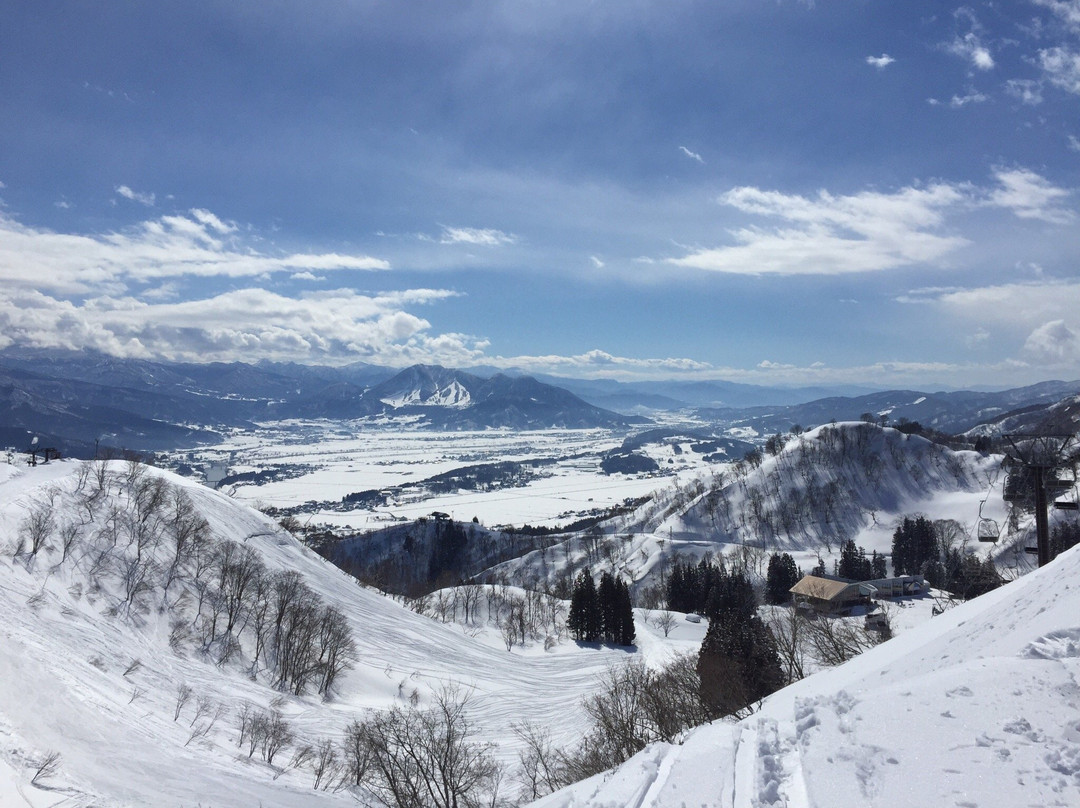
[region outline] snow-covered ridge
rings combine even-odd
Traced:
[[[792,808],[864,808],[868,805],[928,805],[1009,808],[1019,805],[1080,805],[1080,548],[1074,548],[1046,567],[954,609],[842,665],[810,677],[769,696],[756,714],[739,722],[720,722],[694,730],[681,746],[659,744],[647,748],[613,772],[579,783],[535,803],[536,808],[581,808],[585,806],[786,806]]]
[[[410,406],[439,407],[466,408],[472,404],[472,399],[468,390],[458,380],[453,380],[447,385],[438,387],[432,391],[416,388],[401,392],[394,396],[385,396],[379,399],[383,403],[395,409]]]
[[[414,691],[421,706],[445,683],[455,682],[472,691],[470,706],[482,736],[499,744],[498,757],[509,764],[516,758],[511,723],[524,719],[549,728],[558,743],[570,743],[583,729],[583,718],[566,709],[591,690],[606,665],[626,659],[623,651],[560,646],[549,652],[507,652],[501,641],[424,618],[365,588],[301,545],[263,515],[220,494],[170,474],[114,461],[110,464],[57,462],[31,469],[0,465],[0,549],[0,662],[0,805],[49,805],[64,797],[71,806],[290,805],[356,804],[349,794],[313,790],[311,771],[286,765],[292,748],[271,766],[238,747],[236,717],[245,703],[260,711],[280,710],[301,743],[341,737],[345,726],[368,710],[408,702]],[[324,701],[311,687],[300,697],[279,691],[261,668],[252,679],[252,637],[241,634],[240,646],[228,661],[218,665],[220,644],[203,652],[197,615],[201,589],[188,566],[164,588],[177,547],[170,531],[147,534],[137,527],[150,511],[140,493],[139,473],[149,482],[163,480],[168,497],[181,491],[207,525],[215,543],[230,541],[254,552],[268,573],[294,571],[311,591],[346,615],[358,656]],[[47,783],[53,793],[29,785],[37,764],[53,751],[60,752],[60,769]],[[31,554],[29,517],[48,508],[52,525],[35,553]],[[191,688],[189,701],[178,705],[181,687]]]

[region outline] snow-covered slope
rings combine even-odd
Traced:
[[[525,719],[550,729],[557,742],[570,743],[585,725],[575,706],[609,664],[626,659],[624,650],[577,648],[574,644],[512,652],[471,627],[445,625],[420,616],[365,588],[302,546],[260,514],[220,494],[158,470],[145,470],[146,479],[167,481],[169,497],[181,490],[207,523],[216,543],[230,540],[255,551],[268,573],[294,569],[313,592],[347,616],[358,658],[325,699],[311,691],[297,697],[273,688],[264,669],[252,678],[250,639],[242,639],[238,655],[220,666],[192,633],[199,588],[190,574],[176,579],[164,595],[163,578],[176,549],[165,518],[159,540],[140,543],[130,537],[149,506],[138,503],[128,464],[115,461],[105,466],[61,461],[31,469],[0,465],[0,694],[0,805],[83,806],[263,805],[356,804],[348,794],[312,790],[312,772],[287,766],[292,746],[271,767],[238,747],[236,715],[243,705],[281,710],[301,743],[341,737],[346,725],[367,709],[407,703],[414,691],[421,706],[448,681],[472,691],[469,710],[483,737],[499,744],[498,758],[510,763],[516,755],[511,723]],[[41,549],[31,558],[29,518],[45,506],[52,512],[52,523]],[[53,750],[61,755],[57,774],[30,785],[36,768]],[[147,565],[145,587],[135,586],[131,577],[140,553]],[[177,710],[180,687],[190,687],[190,699]]]
[[[647,748],[615,771],[580,783],[535,803],[537,808],[688,806],[785,806],[789,808],[834,808],[897,805],[957,806],[985,808],[1080,805],[1080,548],[1076,548],[1032,574],[949,611],[839,667],[815,675],[770,696],[756,714],[737,723],[719,722],[693,731],[681,746],[661,744]]]
[[[710,476],[661,490],[635,511],[607,522],[603,537],[572,539],[547,552],[536,551],[498,566],[511,580],[554,579],[566,572],[567,560],[596,569],[609,564],[635,583],[636,592],[659,582],[675,555],[690,558],[730,551],[751,552],[762,576],[768,552],[786,551],[806,570],[820,557],[830,564],[849,538],[870,551],[889,556],[895,523],[903,516],[921,512],[930,518],[955,520],[963,531],[971,532],[994,480],[998,480],[995,500],[986,504],[982,513],[1004,522],[1004,510],[1000,498],[1000,456],[953,450],[920,437],[866,423],[852,422],[820,427],[790,440],[776,456],[766,457],[756,466],[748,462],[722,465]]]

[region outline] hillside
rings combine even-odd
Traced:
[[[962,534],[971,530],[1000,466],[1001,456],[954,450],[896,430],[858,421],[825,426],[790,439],[775,456],[766,456],[758,463],[744,460],[686,484],[662,489],[637,509],[607,522],[602,530],[573,538],[497,566],[496,571],[514,580],[560,580],[581,566],[618,569],[631,580],[639,595],[662,580],[665,570],[676,557],[698,558],[708,553],[738,551],[760,576],[769,552],[788,551],[804,569],[810,569],[819,557],[831,563],[847,539],[888,556],[895,523],[904,515],[921,512],[933,519],[955,520]],[[986,515],[1004,519],[1000,497],[986,506]]]
[[[470,625],[452,627],[420,616],[384,596],[364,588],[301,545],[259,513],[185,479],[135,464],[63,461],[31,468],[0,465],[0,610],[7,618],[0,622],[0,803],[5,805],[140,806],[357,804],[348,793],[312,789],[311,762],[291,764],[299,747],[326,739],[341,740],[347,723],[389,706],[428,705],[444,684],[457,683],[470,694],[469,713],[480,738],[497,743],[496,759],[510,765],[516,756],[512,723],[526,719],[549,729],[558,743],[570,742],[582,729],[581,719],[565,710],[593,688],[599,672],[627,655],[616,649],[580,649],[572,643],[507,651],[499,640]],[[239,610],[235,630],[228,631],[230,597],[223,562],[255,564],[264,580],[275,581],[291,570],[319,615],[332,606],[342,616],[355,645],[355,658],[323,695],[318,677],[300,687],[292,676],[284,686],[274,684],[278,662],[256,651],[257,611]],[[239,720],[246,705],[258,714],[279,711],[296,736],[272,764],[238,746]],[[30,779],[52,751],[60,754],[57,773],[33,786]]]
[[[839,667],[816,674],[769,696],[755,714],[737,723],[722,721],[692,731],[682,745],[653,744],[611,773],[592,778],[534,803],[535,808],[579,808],[583,806],[659,806],[833,808],[902,804],[1012,808],[1019,805],[1075,805],[1080,799],[1080,735],[1077,730],[1080,647],[1076,616],[1080,608],[1080,550],[1074,549],[1040,570],[949,611]]]

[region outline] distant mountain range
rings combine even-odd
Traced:
[[[514,429],[623,427],[648,420],[637,416],[626,416],[591,405],[564,389],[540,382],[531,377],[512,377],[500,374],[485,378],[461,371],[435,366],[415,365],[365,390],[348,383],[332,385],[309,397],[272,406],[270,411],[284,417],[344,419],[381,416],[415,418],[432,427],[451,429],[509,428]]]
[[[495,376],[487,378],[434,366],[416,366],[397,372],[363,364],[337,368],[267,363],[252,365],[240,363],[178,364],[118,359],[98,354],[40,354],[0,353],[0,444],[23,450],[36,435],[40,443],[74,456],[91,456],[98,446],[141,451],[157,451],[218,441],[214,428],[251,427],[257,421],[303,418],[351,419],[383,417],[408,420],[419,425],[443,429],[620,428],[646,422],[646,418],[618,414],[587,403],[566,390],[526,377]]]
[[[292,419],[397,420],[435,429],[631,428],[652,423],[645,414],[679,410],[717,428],[746,427],[760,435],[788,431],[795,423],[807,428],[834,420],[856,420],[867,414],[893,423],[904,418],[944,432],[959,433],[1019,410],[1046,407],[1080,391],[1080,382],[1053,381],[1002,392],[951,392],[885,391],[852,396],[829,395],[807,400],[827,388],[780,389],[721,382],[624,383],[478,373],[421,365],[400,370],[359,363],[341,367],[306,366],[293,363],[173,363],[119,358],[93,353],[0,350],[0,444],[23,450],[34,437],[66,454],[89,457],[98,446],[156,452],[218,441],[218,429],[249,428],[256,422]]]
[[[835,421],[859,420],[868,415],[875,420],[883,418],[892,423],[908,420],[950,434],[964,432],[981,423],[991,421],[1020,408],[1042,408],[1080,392],[1080,381],[1047,381],[1035,385],[996,392],[961,391],[932,393],[907,390],[891,390],[853,397],[832,397],[784,407],[725,408],[698,408],[697,414],[707,420],[733,422],[752,428],[760,434],[786,432],[795,424],[807,428]]]

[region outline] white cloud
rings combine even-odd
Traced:
[[[958,36],[950,43],[945,46],[947,51],[970,62],[972,66],[981,71],[988,71],[996,65],[989,50],[981,41],[978,35],[972,31],[963,36]]]
[[[1068,48],[1059,46],[1039,51],[1039,62],[1049,81],[1054,85],[1072,94],[1080,94],[1080,52],[1073,51]]]
[[[309,281],[320,282],[326,280],[325,276],[319,276],[309,271],[305,271],[294,273],[290,276],[290,280]]]
[[[71,234],[24,226],[0,210],[0,288],[27,288],[63,294],[124,294],[136,281],[188,277],[255,277],[280,272],[389,269],[387,262],[364,255],[318,254],[272,254],[256,249],[235,236],[235,227],[202,210],[186,215],[170,215],[147,221],[124,231],[95,235]]]
[[[594,349],[581,354],[568,356],[554,355],[499,357],[488,358],[485,362],[501,367],[510,367],[524,369],[530,372],[569,373],[584,377],[597,378],[650,378],[660,376],[664,378],[677,377],[683,375],[697,378],[699,374],[713,369],[710,364],[686,358],[633,358],[616,356],[600,349]]]
[[[155,193],[142,193],[134,191],[129,187],[125,185],[120,185],[115,188],[115,192],[119,195],[129,200],[137,202],[145,206],[150,207],[154,206],[155,202]]]
[[[1042,92],[1042,85],[1038,82],[1032,80],[1022,79],[1011,79],[1006,82],[1005,89],[1008,94],[1018,99],[1023,103],[1029,105],[1034,106],[1042,103],[1043,99]]]
[[[954,95],[948,104],[953,108],[961,108],[970,104],[983,103],[989,100],[989,97],[982,93],[977,91],[973,91],[963,96]]]
[[[1034,361],[1041,364],[1075,366],[1080,364],[1080,334],[1060,319],[1047,322],[1032,331],[1023,344],[1023,353]]]
[[[209,227],[220,234],[226,234],[236,232],[238,228],[235,223],[230,222],[228,223],[224,222],[211,212],[207,210],[195,208],[190,211],[192,217],[201,224]]]
[[[598,269],[605,267],[605,262],[600,258],[598,256],[592,255],[590,259],[594,267]]]
[[[967,319],[985,328],[993,326],[1004,329],[1031,329],[1053,320],[1069,320],[1076,317],[1076,301],[1080,300],[1080,280],[1065,280],[1055,281],[1039,280],[1030,282],[1012,283],[965,289],[918,290],[898,299],[902,302],[919,302],[939,305],[947,309],[950,317]]]
[[[670,264],[712,271],[742,274],[831,275],[885,270],[912,264],[933,262],[969,242],[958,236],[937,234],[949,209],[966,203],[966,191],[961,187],[942,183],[922,188],[908,187],[894,193],[864,192],[847,196],[835,196],[824,190],[811,198],[748,187],[733,188],[719,199],[722,204],[748,214],[779,220],[785,225],[770,229],[754,227],[731,231],[736,245],[698,250],[680,258],[667,259]]]
[[[1068,145],[1071,150],[1080,152],[1080,140],[1075,135],[1069,134],[1068,137]]]
[[[515,235],[506,233],[496,229],[481,228],[451,227],[443,225],[442,229],[443,233],[440,239],[440,244],[463,244],[483,246],[496,246],[516,243],[517,239]]]
[[[1056,224],[1067,224],[1075,220],[1075,213],[1060,206],[1073,194],[1069,190],[1055,186],[1038,174],[1026,169],[996,169],[994,174],[1000,186],[989,194],[989,204],[1010,209],[1016,216],[1026,219],[1037,219]]]
[[[481,357],[486,342],[463,334],[430,334],[430,322],[401,308],[402,301],[423,302],[451,296],[455,293],[439,290],[412,290],[375,296],[358,295],[350,290],[336,290],[289,298],[261,289],[242,289],[203,299],[162,301],[129,297],[94,297],[81,302],[61,300],[38,291],[0,292],[0,333],[18,344],[47,348],[94,349],[118,356],[159,358],[195,362],[264,359],[329,362],[364,359],[396,366],[420,361],[464,365]]]
[[[881,70],[897,61],[894,58],[885,53],[880,56],[867,56],[865,60],[867,64]]]
[[[1056,15],[1070,28],[1076,31],[1080,31],[1080,0],[1032,0],[1035,4],[1049,9]]]
[[[678,148],[683,154],[692,159],[702,164],[706,163],[705,162],[701,155],[692,151],[686,147],[680,145]]]

